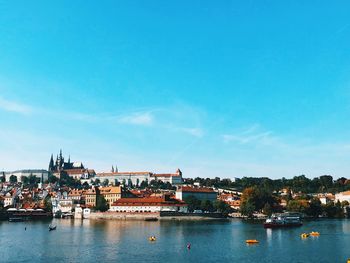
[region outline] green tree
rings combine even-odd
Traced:
[[[148,186],[148,182],[146,181],[142,181],[140,185],[140,188],[143,189],[147,188]]]
[[[330,218],[334,218],[339,217],[339,218],[344,216],[343,211],[343,210],[339,201],[335,204],[334,203],[334,202],[327,203],[327,204],[323,206],[323,210],[326,217]]]
[[[29,180],[28,177],[24,176],[21,176],[21,181],[24,186],[27,186],[29,184]]]
[[[263,213],[268,216],[271,216],[272,212],[272,208],[270,204],[269,203],[265,203],[263,210]]]
[[[213,203],[213,205],[216,210],[217,211],[223,214],[227,214],[226,215],[232,212],[232,207],[231,209],[230,205],[225,202],[221,200],[215,200]]]
[[[82,185],[83,189],[87,190],[88,189],[90,188],[89,184],[85,181]]]
[[[200,208],[201,206],[201,210],[206,211],[212,212],[214,211],[214,207],[212,202],[208,200],[202,200],[201,203]]]
[[[48,177],[48,179],[49,183],[53,183],[53,184],[59,181],[59,178],[58,178],[50,173]]]
[[[318,198],[315,198],[311,199],[309,206],[306,210],[306,214],[310,216],[315,218],[320,217],[318,216],[322,214],[322,206],[320,200]]]
[[[309,207],[309,205],[307,201],[305,200],[290,200],[287,205],[287,211],[294,212],[306,213],[306,212]]]
[[[201,201],[196,198],[195,197],[191,195],[192,196],[188,196],[184,198],[185,203],[188,204],[188,208],[189,212],[193,212],[195,210],[201,209]]]
[[[255,205],[252,199],[248,199],[241,201],[240,210],[241,214],[246,216],[250,218],[252,217],[255,210]]]
[[[96,209],[102,212],[104,212],[108,210],[109,208],[109,206],[106,200],[103,195],[99,194],[96,197]]]
[[[97,178],[94,182],[94,185],[100,185],[101,181],[100,183],[100,179]]]
[[[17,176],[13,175],[11,175],[9,179],[10,183],[17,183]]]
[[[52,206],[51,197],[48,195],[44,200],[44,207],[45,211],[50,212],[52,212]]]
[[[109,182],[109,181],[110,180],[106,179],[102,182],[102,186],[106,186],[104,187],[108,186]]]
[[[37,187],[38,183],[40,182],[40,178],[38,178],[34,175],[30,174],[29,178],[28,176],[28,181],[29,185],[33,187]]]

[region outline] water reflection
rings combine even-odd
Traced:
[[[261,224],[253,224],[239,220],[235,220],[223,222],[217,221],[198,222],[184,221],[167,221],[147,222],[143,221],[83,220],[55,220],[51,223],[57,225],[57,230],[49,232],[47,227],[51,222],[35,222],[17,223],[1,222],[0,227],[0,262],[94,262],[98,259],[103,262],[114,262],[118,261],[133,262],[147,261],[152,262],[217,262],[221,261],[234,262],[291,262],[291,258],[296,262],[345,262],[350,253],[346,246],[350,241],[350,220],[325,220],[306,222],[301,228],[285,229],[264,229]],[[322,235],[318,238],[300,239],[300,232],[311,232],[312,230],[319,231]],[[244,243],[246,239],[257,239],[261,242],[255,246],[248,246]],[[157,242],[149,242],[148,237],[152,235],[157,237]],[[189,241],[192,245],[190,251],[185,247]],[[26,225],[28,231],[23,231]]]

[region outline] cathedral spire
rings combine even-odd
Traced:
[[[53,171],[54,169],[54,165],[53,154],[51,154],[51,156],[49,164],[49,171]]]

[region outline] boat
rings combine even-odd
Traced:
[[[154,217],[147,217],[149,218],[145,218],[144,221],[158,221],[158,218]]]
[[[156,241],[156,237],[155,236],[151,236],[150,238],[149,236],[149,241]]]
[[[309,235],[312,236],[320,236],[320,234],[321,233],[317,232],[312,231],[312,233],[311,231]]]
[[[279,214],[273,214],[270,218],[266,219],[266,220],[264,224],[264,228],[272,228],[291,227],[295,227],[302,226],[302,224],[301,217],[299,213],[283,213]]]
[[[258,244],[259,242],[260,241],[253,239],[255,240],[246,240],[246,243],[249,244]]]
[[[299,236],[301,236],[301,238],[305,238],[309,237],[309,234],[307,233],[303,233]]]
[[[49,225],[49,231],[57,230],[56,229],[57,226],[53,226]]]

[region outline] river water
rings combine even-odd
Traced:
[[[293,262],[318,263],[325,262],[330,263],[345,262],[350,256],[350,220],[324,220],[305,222],[302,227],[289,229],[264,229],[261,224],[251,223],[236,219],[225,221],[159,221],[155,222],[133,221],[105,221],[57,219],[52,221],[12,222],[0,222],[0,262],[193,262],[269,262]],[[300,233],[318,231],[321,235],[317,237],[311,237],[301,240]],[[245,239],[256,239],[261,242],[256,245],[246,245]],[[51,223],[57,225],[57,230],[49,232],[47,227]],[[148,241],[148,237],[152,235],[156,236],[157,240],[153,242]],[[191,243],[191,250],[186,249],[187,243]]]

